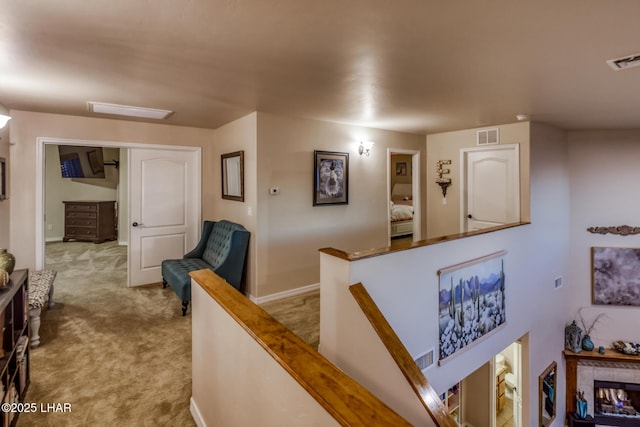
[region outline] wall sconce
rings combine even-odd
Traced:
[[[438,160],[437,163],[437,178],[436,182],[441,188],[443,196],[443,204],[446,203],[446,195],[447,189],[452,183],[452,178],[443,177],[444,174],[449,174],[451,169],[443,169],[442,165],[450,165],[452,160]]]
[[[358,150],[360,155],[362,156],[363,154],[367,156],[367,157],[370,156],[370,152],[375,142],[371,141],[361,141],[360,143],[359,150]]]
[[[0,114],[0,129],[5,127],[5,126],[7,123],[11,118],[10,116],[6,115],[4,115]]]

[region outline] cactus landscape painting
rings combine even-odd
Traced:
[[[439,360],[442,361],[495,329],[506,322],[505,299],[504,251],[444,269],[439,271]]]

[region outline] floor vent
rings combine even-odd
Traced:
[[[415,362],[418,366],[420,370],[424,370],[428,368],[434,364],[434,349],[431,349],[417,358],[416,357]]]
[[[635,67],[640,65],[640,54],[634,54],[625,57],[608,60],[606,62],[612,69],[616,70],[620,70]]]
[[[499,135],[498,128],[493,129],[489,129],[477,131],[477,145],[481,146],[486,145],[499,144]]]

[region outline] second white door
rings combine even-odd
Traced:
[[[461,221],[462,231],[469,231],[516,222],[520,220],[520,207],[519,150],[517,144],[499,146],[489,149],[462,149],[461,154],[463,193],[461,199],[463,205],[461,210],[462,216]]]
[[[181,150],[139,149],[135,148],[130,150],[129,159],[129,213],[129,286],[161,282],[161,260],[181,258],[197,244],[199,238],[200,222],[200,150]]]

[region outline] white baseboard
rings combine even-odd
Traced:
[[[277,293],[257,298],[252,295],[248,295],[249,299],[256,304],[261,304],[281,299],[295,296],[314,291],[320,290],[320,285],[321,284],[317,283],[290,290]]]
[[[50,237],[45,239],[45,243],[56,242],[61,242],[63,241],[63,237]]]
[[[118,244],[120,246],[128,246],[128,241],[120,241],[119,239]]]
[[[195,422],[198,427],[206,427],[206,423],[204,421],[192,396],[190,399],[190,411],[193,418]]]

